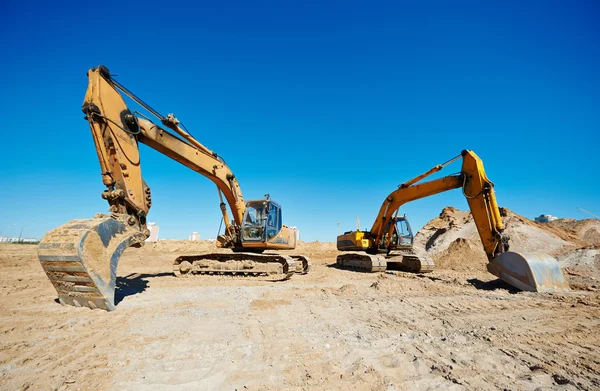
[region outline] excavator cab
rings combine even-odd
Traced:
[[[387,234],[383,236],[379,244],[380,251],[389,253],[395,249],[411,249],[414,241],[414,235],[405,213],[403,216],[396,216],[391,218],[386,226],[385,232],[389,232],[390,225],[394,225],[391,231],[391,238],[388,246],[387,242]]]
[[[281,231],[282,225],[281,209],[280,205],[268,199],[264,200],[252,201],[246,202],[246,208],[243,216],[242,233],[242,242],[264,242],[273,238]]]
[[[412,230],[406,215],[400,217],[396,217],[392,219],[395,225],[394,231],[392,235],[391,246],[399,247],[412,246],[413,245],[414,237]]]

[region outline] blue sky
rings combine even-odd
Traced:
[[[80,109],[87,85],[86,70],[100,64],[108,66],[117,79],[163,114],[173,112],[201,142],[224,157],[239,180],[246,199],[257,199],[268,193],[283,206],[284,222],[299,227],[304,240],[335,241],[338,220],[343,230],[353,229],[358,215],[364,229],[370,226],[384,198],[401,183],[470,148],[482,157],[489,177],[495,184],[499,204],[531,218],[545,212],[562,217],[587,218],[577,207],[600,214],[599,155],[600,103],[600,6],[593,1],[349,2],[266,1],[250,2],[62,2],[44,3],[12,1],[0,5],[0,23],[2,91],[0,109],[3,124],[0,145],[0,234],[42,237],[44,232],[75,218],[86,218],[107,210],[97,159],[89,131]],[[161,238],[185,238],[194,230],[204,238],[214,238],[221,218],[214,183],[142,145],[142,174],[153,190],[153,205],[148,219],[161,225]],[[456,190],[403,206],[414,227],[419,228],[448,205],[468,209],[460,191]],[[441,173],[446,175],[460,170],[457,163]]]

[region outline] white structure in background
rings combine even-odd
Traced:
[[[192,241],[199,241],[200,239],[200,234],[196,233],[198,232],[193,232],[193,233],[189,235],[189,240]]]
[[[155,222],[149,222],[148,221],[147,226],[150,231],[150,236],[144,241],[149,242],[154,242],[158,241],[159,227]]]
[[[34,243],[39,242],[39,239],[35,238],[24,238],[14,237],[0,236],[0,243],[5,242],[12,243],[16,243],[20,242],[25,243]]]
[[[547,214],[543,214],[538,217],[535,218],[535,222],[544,223],[545,223],[559,219],[557,217]]]
[[[296,231],[296,241],[297,243],[300,239],[300,232],[298,228],[294,226],[290,226],[289,228]]]

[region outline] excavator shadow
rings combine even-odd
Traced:
[[[152,278],[169,276],[173,276],[173,273],[165,272],[161,272],[163,273],[147,274],[132,273],[126,276],[116,278],[116,286],[114,300],[115,305],[118,305],[126,297],[135,295],[143,292],[149,287],[148,279]],[[54,302],[60,303],[58,297]]]
[[[522,291],[516,288],[500,279],[498,279],[487,281],[483,281],[476,278],[472,278],[467,280],[468,283],[472,285],[477,289],[482,290],[492,291],[497,290],[505,290],[511,293],[518,293]]]
[[[518,289],[500,279],[497,279],[489,281],[483,281],[477,278],[467,279],[467,282],[479,290],[485,290],[489,291],[500,290],[505,290],[512,294],[522,292]],[[341,266],[335,263],[326,265],[329,268],[366,274],[370,272],[356,268],[349,268]],[[425,278],[435,282],[444,280],[437,277],[430,276],[422,273],[416,273],[417,278]],[[391,270],[387,270],[382,273],[389,274],[398,274],[406,271],[393,268]]]
[[[117,277],[116,281],[115,298],[115,305],[117,305],[126,297],[135,295],[143,292],[149,287],[148,279],[152,278],[169,276],[173,276],[173,273],[169,272],[160,272],[162,273],[148,274],[132,273],[126,276],[121,277]]]
[[[355,272],[363,274],[369,274],[370,272],[366,270],[358,268],[354,268],[345,266],[341,266],[336,263],[330,263],[332,264],[327,264],[326,267],[345,271]]]
[[[396,274],[397,272],[404,273],[409,273],[416,276],[423,278],[428,278],[432,280],[436,280],[436,277],[430,277],[425,274],[420,272],[416,273],[408,270],[397,264],[392,264],[388,263],[386,270],[380,271],[376,271],[381,273],[390,274]],[[336,263],[332,263],[325,266],[329,268],[365,274],[373,273],[371,271],[355,267],[341,266]]]

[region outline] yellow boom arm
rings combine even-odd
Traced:
[[[438,171],[461,156],[455,158],[441,165],[437,166],[425,173],[401,185],[384,200],[369,234],[373,240],[372,246],[389,247],[393,225],[389,224],[394,214],[403,204],[450,190],[462,187],[463,193],[467,199],[486,253],[490,260],[501,252],[508,250],[508,238],[503,232],[504,228],[496,200],[492,182],[486,176],[482,161],[473,151],[465,150],[461,154],[463,161],[461,172],[457,175],[452,175],[419,184],[416,183]],[[385,239],[385,243],[380,242]]]
[[[568,285],[556,260],[548,255],[541,253],[521,253],[509,251],[509,236],[504,233],[504,228],[491,181],[486,176],[482,161],[473,151],[465,150],[460,155],[443,164],[438,165],[426,172],[402,184],[385,199],[369,232],[354,231],[338,236],[338,249],[342,251],[365,251],[370,254],[389,253],[395,228],[394,216],[403,204],[453,189],[461,188],[467,200],[488,259],[488,271],[515,287],[524,290],[549,292],[568,291]],[[347,265],[373,271],[385,270],[386,260],[373,256],[364,256],[360,254],[347,254],[338,256],[338,264]],[[422,183],[419,182],[461,157],[463,159],[461,173]],[[410,261],[410,256],[403,256]]]
[[[90,125],[102,171],[103,183],[110,189],[103,193],[103,198],[107,199],[112,213],[129,215],[128,223],[145,231],[145,218],[151,205],[151,192],[142,179],[138,146],[138,141],[147,145],[206,177],[216,184],[221,200],[221,208],[226,228],[226,244],[229,248],[236,239],[237,227],[241,226],[245,205],[240,187],[234,175],[221,157],[200,143],[181,127],[178,120],[172,115],[163,117],[110,77],[108,69],[102,66],[91,69],[88,74],[89,83],[83,106],[83,110]],[[179,137],[137,114],[131,113],[118,90],[135,100],[159,118],[164,125],[176,133]],[[232,211],[235,227],[230,223],[222,196],[223,194]],[[223,244],[223,237],[219,243]]]

